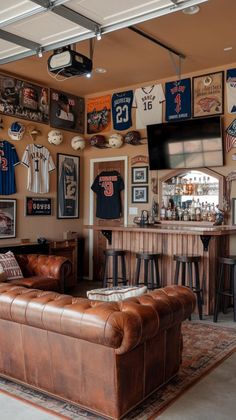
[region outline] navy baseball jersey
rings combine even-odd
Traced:
[[[97,200],[96,217],[104,219],[116,219],[120,218],[121,214],[121,206],[120,191],[124,189],[124,183],[122,177],[118,171],[103,171],[98,175],[97,175],[91,187],[91,188],[97,195]]]
[[[191,82],[190,77],[186,79],[180,80],[166,83],[165,87],[166,103],[166,120],[169,121],[187,118],[191,118]]]
[[[3,139],[0,143],[0,195],[7,195],[14,194],[16,191],[15,177],[14,168],[20,162],[14,145],[9,142]]]
[[[115,130],[125,130],[131,127],[132,125],[132,121],[131,114],[133,99],[133,92],[134,91],[131,90],[127,91],[118,93],[114,93],[112,96],[112,110],[113,126]]]

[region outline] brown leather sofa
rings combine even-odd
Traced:
[[[8,281],[11,285],[16,285],[23,286],[29,288],[36,288],[41,290],[45,290],[58,291],[63,293],[65,289],[66,279],[70,274],[72,269],[72,264],[70,260],[64,257],[60,256],[50,255],[28,254],[24,254],[20,255],[14,255],[22,271],[24,277],[19,279]]]
[[[6,377],[78,405],[85,409],[111,419],[119,419],[169,380],[177,373],[181,360],[182,345],[181,322],[190,316],[195,306],[195,296],[191,290],[182,286],[171,286],[153,291],[137,298],[131,298],[118,302],[101,302],[50,292],[46,292],[0,283],[0,376]]]

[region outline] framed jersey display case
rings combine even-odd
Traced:
[[[57,215],[57,219],[62,219],[79,218],[79,195],[80,157],[66,154],[62,154],[58,153],[57,156]]]
[[[75,131],[82,134],[84,133],[84,127],[85,111],[84,98],[80,97],[67,93],[50,89],[50,124],[52,127],[59,128],[71,131]]]
[[[0,199],[0,239],[11,238],[17,237],[16,236],[16,199]]]

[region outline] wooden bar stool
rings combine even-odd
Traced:
[[[197,303],[198,307],[199,319],[202,319],[202,306],[203,302],[202,293],[202,289],[200,285],[199,268],[199,263],[202,257],[198,255],[174,255],[174,259],[176,262],[176,268],[174,281],[175,285],[179,283],[179,279],[180,267],[182,268],[181,285],[189,287],[197,296]],[[195,270],[195,277],[193,277],[193,265]],[[186,268],[188,275],[186,281]]]
[[[126,251],[118,249],[108,249],[104,251],[105,258],[104,273],[103,284],[103,288],[108,287],[108,285],[117,286],[121,283],[124,285],[128,284],[127,283],[126,272],[126,266],[125,259]],[[108,274],[109,268],[109,262],[110,256],[112,259],[112,277],[108,277],[109,273]],[[119,259],[120,257],[121,267],[121,277],[119,277]]]
[[[225,302],[225,298],[228,298],[233,301],[234,317],[234,322],[236,322],[236,256],[230,256],[228,257],[222,257],[218,259],[219,263],[219,278],[218,283],[216,287],[215,301],[214,312],[214,317],[212,321],[217,322],[219,310],[220,310],[220,302],[222,296],[223,298],[223,303],[222,305],[224,313],[226,307]]]
[[[160,253],[141,252],[137,252],[139,253],[136,253],[136,262],[135,281],[135,285],[146,285],[148,289],[161,288],[160,279],[158,261],[158,260],[161,255]],[[141,264],[142,260],[144,263],[144,277],[142,282],[140,282],[140,274]],[[149,268],[149,264],[150,266],[150,271]]]

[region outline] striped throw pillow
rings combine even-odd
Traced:
[[[0,264],[2,267],[4,272],[5,272],[7,279],[7,281],[16,279],[21,278],[23,278],[22,272],[18,263],[15,258],[13,253],[10,251],[7,252],[3,254],[0,254]]]

